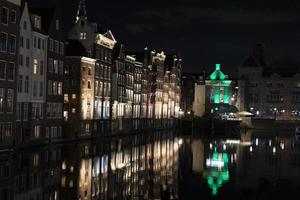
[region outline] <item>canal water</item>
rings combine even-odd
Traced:
[[[13,152],[0,154],[0,200],[41,200],[76,199],[80,200],[139,199],[273,199],[291,199],[292,195],[300,196],[300,143],[295,138],[293,133],[285,132],[257,131],[242,131],[239,136],[234,138],[218,136],[212,138],[200,137],[204,134],[182,134],[177,131],[165,131],[126,136],[76,142],[16,150]]]

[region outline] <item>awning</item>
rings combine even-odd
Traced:
[[[255,115],[251,113],[246,111],[243,111],[236,113],[241,116],[251,116]]]

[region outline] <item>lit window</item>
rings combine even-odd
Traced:
[[[68,111],[64,111],[64,120],[67,121],[68,119]]]
[[[86,32],[81,32],[80,35],[80,40],[86,40],[87,34]]]
[[[62,82],[59,82],[58,85],[58,95],[62,95]]]
[[[37,67],[38,69],[38,60],[36,59],[34,59],[33,68],[33,74],[37,74],[37,69],[38,71]]]
[[[34,19],[34,27],[38,29],[42,28],[41,27],[41,18],[39,16],[35,16]]]
[[[39,155],[38,154],[34,154],[33,157],[33,164],[35,167],[38,166],[39,162]]]
[[[76,94],[72,94],[72,99],[76,99]]]
[[[34,127],[34,137],[38,138],[40,135],[40,126],[38,125]]]
[[[69,102],[68,95],[69,94],[64,94],[64,103],[68,103]]]
[[[72,113],[75,114],[76,112],[76,108],[72,108]]]

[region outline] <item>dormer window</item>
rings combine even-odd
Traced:
[[[41,18],[38,16],[34,16],[34,27],[37,29],[41,29]]]
[[[80,40],[86,40],[87,38],[87,33],[85,32],[81,32],[80,35]]]

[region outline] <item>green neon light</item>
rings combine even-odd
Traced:
[[[224,80],[228,78],[228,76],[224,74],[223,73],[220,68],[220,64],[216,64],[215,70],[210,76],[210,80]]]

